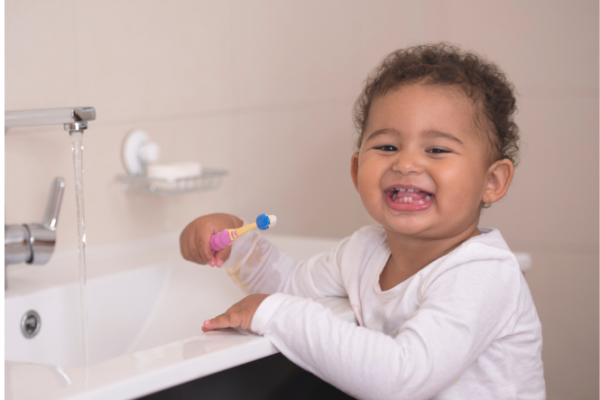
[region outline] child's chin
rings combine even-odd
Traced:
[[[417,237],[424,233],[431,230],[431,225],[421,219],[417,220],[414,215],[410,216],[404,215],[404,218],[399,219],[394,217],[394,221],[388,221],[387,225],[389,229],[398,234]]]

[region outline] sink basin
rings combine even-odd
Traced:
[[[127,399],[134,398],[267,356],[278,352],[268,339],[231,330],[203,333],[201,327],[204,320],[218,315],[245,296],[223,269],[201,266],[184,261],[179,254],[178,235],[169,235],[139,242],[91,248],[87,252],[88,280],[86,286],[88,325],[88,366],[84,368],[77,255],[75,251],[56,254],[47,266],[11,266],[7,271],[7,289],[5,299],[5,395],[7,399]],[[298,259],[329,249],[337,241],[279,236],[269,236],[271,240]],[[22,333],[20,325],[23,315],[30,310],[36,311],[41,319],[41,328],[36,336],[27,339]],[[341,316],[353,320],[353,314],[346,299],[328,299],[323,302]]]
[[[243,293],[222,274],[211,274],[204,268],[187,263],[161,263],[89,280],[86,286],[88,317],[89,364],[93,364],[125,354],[139,351],[200,334],[203,319],[223,313],[223,305],[235,303],[243,297]],[[5,304],[5,359],[12,361],[69,366],[83,366],[83,352],[79,284],[72,283],[21,296],[7,297]],[[25,338],[20,329],[21,317],[29,310],[35,310],[41,318],[42,324],[38,335],[32,339]]]

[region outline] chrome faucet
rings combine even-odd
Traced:
[[[51,258],[56,242],[56,226],[65,185],[63,178],[57,177],[53,181],[46,207],[41,223],[5,225],[5,266],[18,263],[45,264]],[[87,122],[96,119],[96,113],[94,107],[71,107],[69,108],[60,108],[10,111],[5,111],[5,133],[11,128],[18,127],[61,124],[68,133],[83,132],[87,127]]]
[[[58,177],[53,180],[47,202],[46,207],[41,223],[35,223],[19,225],[17,224],[5,225],[5,266],[12,264],[25,263],[38,265],[47,263],[53,252],[56,241],[56,227],[65,186],[64,178]]]
[[[81,132],[87,128],[87,122],[96,119],[95,107],[73,107],[69,108],[60,108],[46,109],[5,111],[5,132],[14,127],[19,127],[45,125],[51,125],[62,124],[65,130],[71,132]]]

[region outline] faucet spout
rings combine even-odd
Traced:
[[[47,109],[25,110],[5,111],[5,132],[11,128],[18,127],[46,125],[63,125],[65,130],[72,132],[85,130],[87,127],[87,122],[92,121],[96,119],[96,112],[94,107],[72,107],[68,108],[55,108]]]

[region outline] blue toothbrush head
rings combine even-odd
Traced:
[[[256,219],[256,222],[257,226],[260,230],[264,230],[269,229],[269,227],[273,226],[277,223],[277,218],[273,215],[260,214]]]

